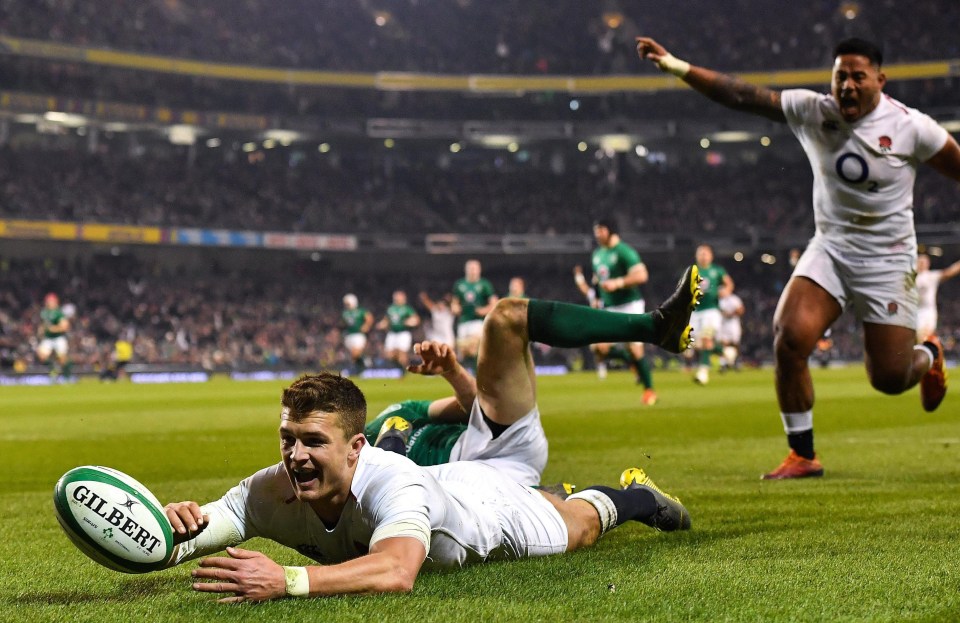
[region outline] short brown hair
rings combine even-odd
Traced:
[[[363,432],[367,414],[365,397],[357,386],[347,378],[326,372],[301,376],[287,388],[283,390],[281,404],[289,410],[289,418],[296,422],[317,411],[336,414],[346,439]]]

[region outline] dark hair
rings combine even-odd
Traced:
[[[853,54],[866,57],[873,64],[879,68],[882,64],[883,60],[883,54],[880,48],[873,43],[859,38],[850,38],[838,43],[834,50],[834,58],[847,54]]]
[[[607,217],[601,217],[594,220],[593,226],[606,228],[610,234],[618,234],[618,228],[616,222],[613,218]]]
[[[359,388],[348,379],[325,371],[315,375],[303,375],[282,392],[281,404],[289,409],[289,418],[297,422],[315,411],[336,414],[346,440],[363,431],[367,415],[365,398]]]

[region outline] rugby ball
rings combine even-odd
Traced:
[[[55,487],[54,496],[55,512],[60,525],[70,540],[88,557],[107,568],[125,573],[140,574],[165,568],[174,551],[173,531],[161,504],[151,492],[135,479],[114,469],[98,466],[82,466],[70,470],[60,478]]]

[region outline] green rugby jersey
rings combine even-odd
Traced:
[[[642,263],[639,253],[621,240],[611,248],[599,247],[593,251],[592,258],[593,273],[597,283],[626,276],[632,266]],[[641,288],[637,286],[630,286],[609,293],[598,286],[597,291],[605,308],[622,305],[643,299]]]
[[[700,303],[697,308],[698,311],[709,309],[719,309],[719,289],[722,285],[727,272],[724,268],[716,264],[711,264],[711,266],[704,268],[698,266],[699,274],[702,279],[701,288],[703,292],[703,296]]]
[[[464,277],[454,282],[453,295],[460,301],[462,312],[459,318],[459,322],[466,322],[483,318],[477,314],[476,308],[486,306],[495,294],[492,284],[484,277],[475,282],[469,282]]]
[[[44,338],[56,338],[65,334],[65,331],[53,330],[52,327],[58,325],[65,316],[61,309],[58,307],[53,309],[43,308],[40,313],[41,320],[44,330]]]
[[[386,310],[386,316],[388,320],[389,328],[389,332],[398,332],[409,331],[410,329],[405,323],[408,319],[417,315],[415,310],[408,304],[397,305],[392,303]]]
[[[366,308],[358,307],[355,309],[345,309],[342,313],[342,320],[346,333],[361,333],[364,324],[367,311]]]
[[[412,430],[407,446],[407,456],[418,465],[427,466],[448,463],[453,446],[467,428],[467,424],[455,424],[432,421],[428,414],[428,408],[432,401],[410,400],[388,406],[373,420],[366,424],[364,433],[369,443],[373,444],[383,423],[391,416],[401,416],[411,424]]]

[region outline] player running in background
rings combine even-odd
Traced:
[[[491,282],[481,276],[481,265],[478,260],[472,259],[466,262],[464,269],[465,273],[464,277],[456,281],[453,287],[452,311],[457,318],[457,345],[460,359],[468,368],[475,368],[484,318],[492,310],[498,299]]]
[[[913,194],[918,164],[925,163],[951,179],[960,180],[960,148],[955,140],[930,117],[883,94],[882,52],[872,43],[858,39],[843,40],[834,50],[831,95],[804,89],[772,90],[677,59],[655,40],[643,37],[637,39],[637,54],[678,77],[700,93],[728,107],[787,124],[800,141],[810,161],[814,177],[813,201],[816,231],[781,296],[774,319],[777,396],[790,453],[779,467],[764,475],[765,480],[823,475],[823,468],[814,450],[813,431],[814,390],[807,362],[816,342],[850,304],[863,328],[866,368],[873,388],[888,394],[900,394],[920,382],[923,409],[936,410],[946,393],[942,346],[934,335],[914,348],[917,314],[917,290],[913,277],[917,247],[913,213]]]
[[[742,336],[742,323],[741,318],[745,312],[745,307],[740,297],[732,292],[719,300],[719,308],[722,315],[722,319],[718,335],[718,339],[722,349],[721,372],[727,369],[739,369],[739,353]]]
[[[350,380],[326,373],[301,377],[283,392],[280,425],[281,462],[251,475],[219,500],[201,507],[194,502],[169,503],[165,509],[178,543],[171,565],[226,549],[229,557],[205,558],[194,572],[194,590],[222,594],[226,603],[353,593],[410,592],[421,569],[557,554],[593,545],[605,531],[634,520],[664,532],[691,528],[690,516],[679,500],[663,492],[640,469],[630,468],[621,475],[621,489],[595,485],[564,499],[524,486],[544,467],[539,460],[529,465],[531,455],[542,447],[545,464],[546,446],[536,401],[534,370],[528,347],[531,341],[568,347],[592,341],[651,341],[673,352],[689,345],[689,315],[698,295],[695,266],[686,270],[675,294],[650,315],[620,314],[549,301],[504,299],[492,311],[482,334],[476,396],[471,408],[470,425],[458,443],[459,461],[424,468],[403,457],[368,445],[362,432],[366,413],[365,397]],[[264,555],[235,547],[253,536],[275,540],[323,564],[306,567],[283,567]]]
[[[599,299],[599,306],[607,310],[642,315],[646,309],[641,287],[649,278],[648,270],[637,251],[623,241],[618,233],[618,229],[613,219],[603,218],[594,222],[593,231],[598,247],[593,251],[591,259],[593,275],[592,281]],[[638,341],[627,344],[626,352],[629,362],[636,371],[637,383],[644,386],[642,404],[649,406],[656,404],[657,396],[654,387],[651,368],[645,357],[643,344]],[[598,377],[606,378],[606,359],[613,345],[609,343],[592,344],[597,364]],[[574,279],[581,292],[589,298],[590,286],[578,266],[574,271]]]
[[[429,325],[425,331],[428,340],[452,346],[456,346],[455,330],[454,332],[455,318],[450,303],[452,298],[450,294],[446,294],[437,300],[433,300],[426,292],[419,292],[420,302],[429,310],[431,317]]]
[[[930,257],[925,254],[919,254],[917,260],[917,269],[916,282],[919,300],[916,337],[920,343],[928,336],[935,334],[938,323],[937,294],[941,283],[960,274],[960,260],[941,270],[930,270]]]
[[[718,334],[723,321],[723,317],[719,304],[720,299],[733,293],[734,285],[733,280],[724,268],[714,263],[714,255],[711,245],[703,244],[697,247],[695,255],[697,264],[702,281],[703,299],[690,320],[697,338],[694,347],[694,351],[698,360],[698,366],[694,378],[695,383],[706,385],[709,381],[710,358],[712,354],[721,352],[719,347]]]
[[[70,322],[60,306],[58,296],[51,292],[44,297],[43,307],[40,312],[40,322],[38,329],[40,340],[36,353],[39,363],[43,365],[49,365],[51,378],[56,378],[57,372],[55,365],[59,367],[59,375],[65,380],[71,378],[72,364],[68,355],[69,347],[67,334],[70,328]]]
[[[401,290],[396,290],[392,296],[392,303],[387,309],[385,315],[377,325],[378,330],[387,330],[384,346],[385,356],[396,363],[404,372],[408,364],[408,355],[412,347],[412,334],[410,330],[420,325],[420,318],[416,311],[407,303],[407,294]]]
[[[341,320],[344,336],[344,343],[352,362],[352,368],[351,373],[357,374],[363,371],[366,366],[364,358],[368,339],[367,335],[374,324],[374,319],[371,313],[359,305],[356,295],[350,293],[343,296],[343,304],[344,308],[341,315]]]

